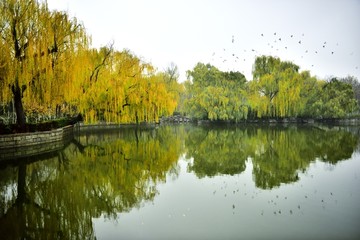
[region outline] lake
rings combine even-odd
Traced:
[[[0,235],[2,239],[298,239],[358,239],[360,235],[360,157],[359,128],[353,127],[306,126],[299,125],[269,126],[250,125],[246,126],[197,126],[187,125],[164,125],[148,128],[126,128],[107,130],[80,131],[62,150],[35,157],[26,158],[9,165],[0,164]]]

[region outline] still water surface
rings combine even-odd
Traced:
[[[0,235],[2,239],[102,239],[358,239],[360,235],[360,158],[358,129],[340,129],[336,128],[288,126],[284,127],[202,127],[187,125],[174,126],[162,126],[152,129],[125,129],[81,132],[64,149],[46,157],[28,159],[9,166],[2,165],[0,169]]]

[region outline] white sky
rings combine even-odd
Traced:
[[[140,58],[151,63],[160,70],[164,70],[172,61],[178,65],[182,81],[186,79],[185,71],[193,69],[197,62],[210,63],[224,71],[239,71],[244,73],[248,80],[252,78],[251,71],[255,55],[270,55],[277,56],[284,60],[289,60],[300,66],[301,70],[310,70],[311,74],[323,78],[331,76],[344,77],[351,74],[360,80],[360,0],[175,0],[48,0],[50,9],[65,10],[83,22],[88,32],[92,37],[93,47],[100,47],[114,41],[116,49],[121,50],[125,48],[130,50]]]

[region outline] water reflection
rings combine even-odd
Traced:
[[[135,129],[131,128],[96,132],[84,132],[77,136],[63,149],[35,157],[21,159],[12,166],[1,166],[0,171],[0,236],[6,236],[10,239],[95,239],[92,219],[102,217],[116,219],[119,213],[126,213],[135,208],[141,208],[146,202],[153,201],[158,194],[158,185],[165,182],[168,177],[176,179],[179,173],[178,159],[185,153],[187,159],[192,159],[188,164],[188,171],[195,174],[198,178],[211,177],[218,175],[233,175],[242,173],[246,169],[247,161],[251,160],[253,179],[258,188],[269,189],[297,181],[299,171],[305,171],[314,160],[320,160],[332,164],[350,158],[358,143],[358,137],[350,132],[316,128],[286,127],[227,127],[205,128],[187,125],[183,126],[162,126],[155,129]]]
[[[256,186],[263,189],[269,189],[279,186],[283,183],[290,183],[298,180],[298,172],[306,170],[311,162],[318,159],[325,162],[335,164],[339,161],[350,158],[358,143],[358,137],[346,131],[331,130],[314,127],[300,127],[293,126],[289,127],[255,127],[237,128],[231,127],[203,128],[199,128],[189,133],[186,139],[187,157],[194,159],[189,165],[189,170],[194,172],[198,177],[211,176],[222,174],[228,174],[232,175],[242,173],[245,169],[245,163],[248,158],[252,159],[253,169],[253,176]]]
[[[165,180],[166,173],[177,174],[177,161],[182,150],[181,145],[180,134],[175,133],[176,129],[167,127],[156,130],[127,129],[106,134],[89,132],[80,136],[64,149],[58,152],[55,157],[51,155],[48,161],[40,161],[28,164],[26,160],[21,161],[16,168],[9,167],[1,170],[0,192],[1,190],[0,235],[13,239],[93,239],[95,235],[93,229],[92,218],[102,215],[108,218],[115,218],[118,212],[126,212],[133,208],[139,208],[143,202],[153,200],[157,193],[156,184]]]
[[[190,132],[185,140],[186,150],[187,148],[187,157],[194,159],[193,163],[189,164],[189,170],[194,172],[197,176],[201,178],[205,176],[214,176],[220,174],[228,174],[232,175],[240,173],[245,170],[245,162],[249,154],[249,148],[246,146],[247,142],[243,140],[247,137],[247,131],[239,128],[233,128],[229,129],[219,128],[212,129],[204,128],[197,128]]]

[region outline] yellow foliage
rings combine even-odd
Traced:
[[[45,3],[40,3],[36,1],[14,0],[6,0],[1,6],[0,23],[7,23],[0,33],[0,101],[4,104],[9,104],[10,100],[14,97],[9,86],[16,86],[24,90],[22,100],[25,110],[28,114],[35,112],[52,116],[60,109],[65,114],[74,114],[81,113],[87,123],[101,121],[122,123],[127,122],[158,121],[160,116],[171,114],[175,110],[179,96],[180,85],[176,82],[166,82],[163,74],[157,74],[152,65],[143,61],[128,51],[115,51],[112,45],[98,49],[89,49],[90,37],[86,35],[85,28],[74,18],[70,18],[66,12],[50,11]],[[11,28],[14,24],[16,32]]]

